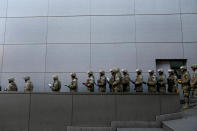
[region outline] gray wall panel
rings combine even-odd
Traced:
[[[180,15],[138,15],[136,17],[136,41],[139,42],[181,42],[182,40],[181,28]]]
[[[90,17],[88,16],[84,17],[53,17],[49,18],[48,23],[48,33],[47,42],[50,43],[90,43]]]
[[[197,30],[197,14],[184,14],[183,16],[182,14],[182,18],[183,32],[183,41],[186,42],[195,42],[193,41],[197,42],[197,36],[196,38]]]
[[[179,0],[147,0],[149,1],[145,0],[135,0],[135,13],[138,14],[165,14],[180,13]]]
[[[7,4],[7,0],[0,0],[0,17],[5,17],[6,16]]]
[[[46,50],[44,45],[5,45],[4,48],[4,53],[3,70],[5,72],[44,72],[45,70],[45,56]]]
[[[180,0],[181,2],[181,13],[197,13],[197,7],[196,9],[197,5],[197,1],[195,0]]]
[[[0,18],[0,44],[3,44],[4,43],[5,29],[5,25],[6,19],[4,18]]]
[[[8,7],[7,16],[10,17],[15,17],[32,16],[47,16],[48,4],[48,0],[19,0],[15,1],[17,0],[8,0]]]
[[[6,44],[35,44],[37,43],[42,44],[46,43],[46,30],[47,18],[43,17],[39,17],[35,18],[7,18],[6,28],[5,41]]]
[[[112,15],[129,14],[134,14],[134,0],[122,0],[124,1],[120,0],[91,0],[91,14],[94,15]]]
[[[191,68],[191,64],[196,64],[197,62],[197,56],[196,58],[197,54],[197,43],[184,43],[184,58],[187,59],[187,64],[188,68],[190,71],[191,72],[192,72],[190,66]]]
[[[49,72],[87,72],[87,71],[90,67],[90,45],[88,44],[77,44],[71,45],[73,44],[58,45],[54,44],[52,45],[48,45],[47,48],[46,67],[46,71]]]
[[[89,94],[91,95],[74,95],[73,98],[73,125],[91,125],[89,124],[98,125],[110,125],[110,122],[115,119],[115,100],[113,95],[93,95]]]
[[[142,69],[146,72],[150,69],[156,69],[156,59],[183,59],[183,48],[181,43],[138,43],[137,46],[137,55],[138,67]]]
[[[55,130],[60,131],[64,131],[66,128],[66,126],[80,126],[80,125],[93,127],[91,126],[110,126],[111,121],[118,121],[139,120],[144,121],[151,120],[151,121],[155,120],[155,116],[160,114],[178,112],[180,108],[179,100],[179,96],[176,94],[148,94],[142,93],[138,94],[126,93],[124,95],[121,93],[71,93],[72,94],[66,93],[15,93],[7,92],[9,93],[0,93],[0,103],[2,106],[0,109],[0,126],[2,131],[15,130],[26,131],[28,127],[31,131],[53,131]]]
[[[0,94],[0,106],[1,104],[0,113],[0,127],[1,131],[26,131],[28,130],[29,110],[29,102],[30,98],[28,94]]]
[[[55,1],[53,0],[49,0],[49,16],[62,16],[79,15],[90,15],[90,0],[55,0]]]
[[[92,45],[91,54],[91,56],[92,70],[98,72],[100,68],[108,72],[111,68],[118,67],[121,69],[125,68],[126,69],[130,72],[131,72],[135,71],[136,67],[136,51],[135,44],[131,43],[127,44],[98,44]]]
[[[65,129],[66,125],[70,125],[72,114],[72,96],[70,95],[64,95],[36,94],[32,94],[31,99],[31,105],[30,124],[30,131],[55,131],[53,130],[60,131],[65,131]]]
[[[92,17],[91,30],[91,42],[94,43],[110,43],[127,42],[134,42],[135,40],[135,25],[134,16],[94,16]]]
[[[123,121],[140,121],[155,120],[155,116],[160,114],[160,110],[159,106],[158,106],[160,102],[159,99],[160,96],[158,95],[152,95],[151,97],[148,95],[119,95],[121,96],[116,96],[116,100],[117,102],[116,106],[117,110],[117,115],[116,120]]]
[[[168,114],[169,112],[174,113],[178,112],[180,109],[181,107],[180,102],[179,98],[180,100],[179,96],[171,95],[161,95],[160,98],[161,108],[160,106],[161,112],[159,113],[164,114]]]

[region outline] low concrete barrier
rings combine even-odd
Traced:
[[[179,111],[180,107],[179,100],[179,95],[175,94],[163,94],[133,93],[26,93],[4,92],[0,92],[0,127],[1,131],[65,131],[67,126],[102,127],[109,127],[112,121],[155,121],[156,116],[164,114],[174,113]]]

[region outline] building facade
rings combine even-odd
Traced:
[[[52,75],[57,73],[63,85],[70,82],[69,72],[76,72],[79,79],[79,83],[80,91],[86,91],[86,88],[81,83],[86,80],[88,70],[94,71],[97,79],[99,69],[104,69],[107,73],[113,67],[126,68],[130,73],[132,79],[135,79],[135,72],[136,68],[142,69],[146,81],[148,75],[147,70],[161,67],[168,69],[171,61],[183,61],[189,68],[191,64],[197,63],[197,0],[0,0],[0,83],[4,89],[8,84],[7,77],[15,77],[20,92],[23,91],[23,86],[24,82],[23,77],[26,75],[30,75],[35,87],[35,91],[50,91],[48,84],[52,82]],[[62,87],[62,91],[68,91],[67,87]],[[169,64],[161,64],[162,62],[156,63],[159,60]]]

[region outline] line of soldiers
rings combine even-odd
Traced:
[[[130,92],[130,83],[133,83],[135,86],[134,90],[137,92],[143,92],[143,84],[146,84],[147,84],[148,88],[148,92],[153,93],[159,92],[161,93],[165,93],[166,91],[166,84],[168,84],[168,92],[171,92],[178,93],[178,84],[182,84],[182,89],[184,96],[185,104],[184,108],[188,108],[189,106],[189,99],[190,89],[193,88],[194,90],[194,97],[196,97],[197,99],[197,64],[191,66],[191,67],[194,72],[191,80],[190,76],[190,75],[185,65],[180,67],[182,73],[181,78],[179,81],[174,71],[175,70],[169,69],[168,71],[169,75],[167,79],[163,69],[159,69],[158,72],[158,77],[154,74],[154,70],[148,70],[149,74],[148,80],[147,83],[143,80],[142,70],[138,69],[136,69],[136,73],[137,75],[135,81],[131,80],[128,71],[125,69],[119,70],[121,69],[117,68],[110,69],[111,77],[112,78],[107,78],[104,71],[103,70],[99,70],[99,78],[96,84],[95,80],[94,75],[92,71],[88,71],[88,77],[87,81],[82,83],[82,84],[86,86],[88,91],[90,92],[94,92],[94,85],[98,86],[99,92],[106,92],[106,87],[107,83],[109,84],[110,92]],[[70,92],[77,92],[78,88],[78,79],[75,72],[71,73],[70,72],[71,77],[71,81],[70,85],[64,85],[70,89]],[[49,84],[50,89],[55,92],[59,92],[61,88],[61,83],[59,80],[57,75],[53,75],[53,84]],[[24,77],[25,82],[24,91],[27,92],[32,92],[33,90],[33,84],[30,80],[30,76],[25,76],[27,77]],[[15,82],[14,83],[14,78],[9,78],[8,81],[9,82],[8,86],[6,90],[9,91],[17,91],[17,86]],[[190,79],[191,81],[192,79],[192,84],[190,84]]]

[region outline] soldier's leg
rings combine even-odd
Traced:
[[[188,89],[184,89],[183,91],[185,104],[184,106],[185,110],[187,108],[189,108],[189,90]]]

